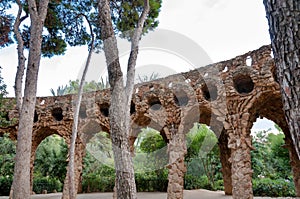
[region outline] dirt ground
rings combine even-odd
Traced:
[[[201,190],[185,190],[184,193],[184,199],[228,199],[233,198],[230,196],[225,196],[224,192],[222,191],[211,191],[205,190],[199,189]],[[79,194],[77,198],[78,199],[112,199],[112,193],[92,193],[88,194]],[[142,193],[138,193],[138,198],[141,199],[166,199],[168,194],[164,193],[154,192],[155,193],[144,192],[140,192]],[[55,194],[34,195],[30,198],[35,199],[60,199],[61,197],[61,193],[53,193]],[[254,199],[271,199],[271,197],[254,197]],[[8,197],[2,197],[0,195],[0,199],[8,199]],[[290,198],[283,198],[286,199],[292,199]]]

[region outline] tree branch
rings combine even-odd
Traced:
[[[138,54],[139,47],[138,46],[143,32],[144,24],[147,18],[147,16],[150,10],[149,1],[150,0],[144,0],[144,8],[142,13],[140,17],[131,40],[131,51],[130,56],[128,61],[127,72],[126,90],[127,100],[127,107],[130,107],[133,89],[134,85],[135,71],[136,62]]]
[[[111,11],[110,9],[108,0],[99,0],[98,4],[99,16],[100,20],[101,36],[103,41],[104,47],[103,46],[106,59],[107,68],[108,70],[109,82],[112,90],[114,89],[116,82],[118,82],[123,76],[120,65],[119,60],[119,54],[117,44],[117,42],[113,28],[111,16]]]
[[[21,23],[25,18],[23,16],[21,19],[22,9],[22,5],[20,0],[16,0],[18,7],[18,11],[17,16],[15,20],[14,26],[14,32],[16,36],[17,41],[18,59],[18,64],[17,71],[15,79],[15,84],[14,88],[15,90],[15,94],[17,106],[17,108],[19,112],[21,111],[22,101],[22,82],[24,74],[25,68],[25,63],[26,59],[23,52],[24,52],[24,42],[21,35],[19,28]]]

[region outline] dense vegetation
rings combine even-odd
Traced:
[[[287,149],[283,148],[284,140],[284,134],[274,134],[267,131],[262,131],[256,133],[253,139],[253,144],[256,150],[252,151],[253,183],[254,194],[258,196],[294,196],[295,194],[288,154]],[[185,189],[197,189],[201,188],[213,190],[223,190],[223,184],[217,139],[213,132],[205,125],[199,124],[195,124],[187,136],[188,152],[186,158],[187,172],[185,178]],[[138,191],[166,191],[168,182],[167,179],[168,170],[163,166],[167,164],[167,149],[166,144],[159,132],[152,129],[146,128],[140,133],[135,143],[135,153],[134,162],[135,166],[137,187]],[[36,157],[34,175],[34,191],[39,194],[44,190],[50,192],[62,190],[63,182],[65,176],[66,168],[67,147],[63,139],[58,136],[54,135],[47,138],[40,144],[36,153]],[[87,153],[84,159],[83,181],[82,182],[84,192],[109,191],[113,190],[115,178],[110,139],[108,133],[100,132],[91,139],[87,147]],[[15,149],[15,142],[10,139],[7,134],[0,138],[0,162],[2,162],[0,169],[0,195],[8,195],[12,180]],[[96,153],[95,148],[99,149],[100,152]]]

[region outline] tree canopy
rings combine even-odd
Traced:
[[[101,50],[102,45],[101,36],[101,30],[99,24],[98,16],[97,1],[85,0],[78,1],[58,0],[51,0],[49,3],[47,15],[44,25],[42,49],[42,55],[45,57],[51,57],[55,55],[63,55],[66,51],[68,46],[74,46],[87,45],[91,38],[88,28],[87,29],[85,20],[89,21],[93,27],[93,30],[96,36],[95,43],[96,49]],[[122,0],[115,0],[110,2],[112,20],[115,33],[123,38],[130,40],[134,29],[138,20],[139,16],[143,9],[143,0],[124,1]],[[10,0],[2,0],[0,3],[0,33],[1,37],[0,42],[0,47],[6,47],[14,42],[13,35],[13,30],[14,16],[6,13],[14,3]],[[150,0],[150,12],[144,26],[144,34],[158,26],[157,18],[161,7],[161,0]],[[25,48],[29,49],[30,29],[29,23],[22,23],[21,32]],[[22,0],[23,10],[22,21],[28,17],[29,13],[27,1]]]

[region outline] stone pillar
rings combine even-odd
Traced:
[[[81,183],[82,177],[83,163],[83,159],[85,151],[85,148],[82,142],[78,143],[78,141],[76,142],[75,155],[75,185],[78,193],[82,192],[82,188]],[[66,177],[64,183],[62,198],[63,199],[69,199],[69,178],[68,180],[69,170],[67,166],[67,172]]]
[[[287,133],[285,133],[286,139],[285,137],[285,142],[289,151],[290,160],[290,164],[292,169],[293,175],[293,179],[295,187],[296,196],[299,197],[300,197],[300,161],[298,157],[291,138]]]
[[[184,158],[187,152],[185,136],[182,126],[180,125],[181,126],[177,129],[170,129],[171,134],[171,138],[169,141],[168,145],[169,163],[167,166],[168,170],[169,168],[168,181],[169,179],[168,186],[168,199],[182,199],[183,197],[184,183],[184,175],[186,171],[186,167],[184,162]]]
[[[220,158],[222,166],[222,172],[224,184],[224,190],[226,195],[232,195],[232,177],[231,168],[232,166],[229,160],[231,155],[231,151],[228,147],[228,138],[225,130],[223,128],[221,135],[220,135],[218,143],[220,151]]]
[[[230,115],[228,119],[229,123],[225,123],[225,129],[227,130],[229,137],[228,142],[228,146],[231,150],[231,155],[230,160],[232,167],[231,166],[232,176],[232,187],[233,185],[232,193],[233,199],[253,199],[252,180],[252,176],[253,172],[251,166],[251,160],[252,140],[250,134],[250,127],[251,125],[249,121],[250,117],[249,113]]]

